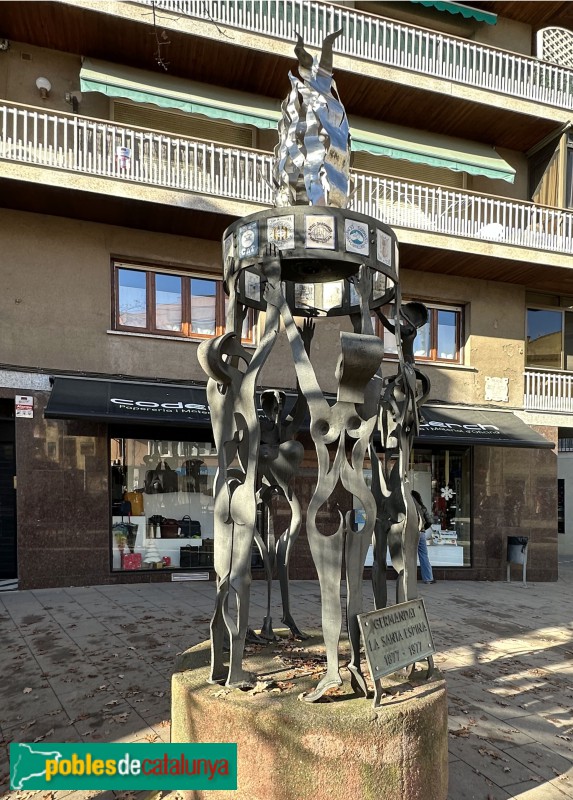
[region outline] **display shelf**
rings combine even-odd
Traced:
[[[203,534],[202,538],[163,538],[159,537],[148,539],[146,535],[147,529],[147,516],[131,516],[129,521],[138,526],[134,553],[141,554],[143,562],[150,546],[154,544],[158,553],[161,558],[166,557],[170,558],[171,562],[167,568],[180,568],[180,547],[189,546],[200,548],[204,539],[212,538]],[[121,556],[114,537],[112,551],[113,557],[112,566],[114,570],[122,570]],[[112,517],[112,524],[127,521],[127,517],[116,516]],[[128,554],[130,550],[126,547],[123,554]]]
[[[464,547],[460,545],[435,545],[433,544],[428,546],[428,553],[430,562],[433,567],[441,567],[464,566]],[[373,549],[371,545],[368,550],[365,562],[365,567],[373,566]],[[388,567],[392,566],[389,550],[387,548],[386,563]]]

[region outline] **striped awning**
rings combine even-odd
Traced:
[[[484,144],[386,123],[377,123],[355,118],[351,126],[353,151],[363,151],[395,159],[403,159],[408,161],[495,179],[499,179],[513,183],[517,171],[491,147]]]
[[[410,0],[410,2],[420,4],[426,7],[434,8],[440,11],[444,11],[453,15],[460,15],[466,19],[473,19],[477,21],[492,25],[497,24],[497,14],[485,11],[463,4],[455,2],[448,2],[445,0]]]
[[[80,71],[80,87],[82,92],[98,92],[108,96],[126,98],[138,103],[149,103],[166,108],[177,109],[186,113],[203,115],[215,119],[222,119],[240,124],[248,124],[262,129],[275,128],[281,113],[279,101],[238,91],[192,81],[163,74],[149,72],[117,64],[85,58]]]
[[[240,91],[192,81],[164,74],[147,72],[136,68],[85,58],[80,73],[81,92],[99,92],[108,96],[127,99],[140,104],[152,104],[161,107],[263,129],[275,129],[281,116],[280,101]],[[357,118],[351,121],[352,146],[354,151],[366,151],[372,154],[397,159],[513,182],[516,171],[491,148],[485,145],[390,124],[373,122]]]

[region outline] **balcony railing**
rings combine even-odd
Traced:
[[[358,11],[314,0],[180,0],[139,0],[139,2],[177,14],[293,42],[299,32],[308,45],[321,46],[325,34],[342,28],[343,33],[334,46],[335,51],[348,56],[468,85],[565,109],[573,109],[573,70],[514,53]]]
[[[270,160],[268,154],[250,150],[241,150],[203,141],[196,141],[148,130],[128,127],[108,122],[59,113],[47,113],[12,104],[0,104],[0,157],[8,160],[167,188],[244,200],[271,205],[270,174]]]
[[[272,205],[272,156],[255,150],[241,149],[63,113],[53,113],[8,103],[0,103],[0,159],[153,186],[239,200],[268,206]],[[573,212],[433,185],[357,172],[353,174],[355,187],[350,206],[355,210],[382,220],[393,226],[521,246],[573,255]]]
[[[524,405],[525,410],[532,410],[573,413],[573,375],[548,371],[533,371],[527,370],[525,374]]]
[[[352,208],[365,214],[377,217],[393,226],[417,229],[450,235],[573,254],[573,212],[540,206],[530,203],[416,182],[356,172],[356,191],[352,198]]]

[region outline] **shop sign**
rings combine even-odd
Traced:
[[[123,410],[135,413],[174,414],[202,414],[209,418],[209,410],[205,405],[196,403],[184,403],[183,401],[169,402],[159,402],[147,400],[137,400],[112,397],[109,401]]]
[[[455,422],[447,422],[436,420],[423,421],[420,425],[420,430],[432,430],[432,432],[448,434],[458,432],[467,432],[479,435],[501,435],[501,431],[498,426],[491,424],[471,423],[463,424]]]
[[[33,418],[34,398],[31,396],[17,395],[15,398],[15,416],[22,418]]]
[[[359,615],[358,618],[363,637],[367,662],[373,680],[377,681],[382,677],[423,659],[428,658],[435,652],[432,636],[423,601],[418,599],[368,613]]]

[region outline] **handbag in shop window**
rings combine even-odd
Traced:
[[[169,518],[162,518],[161,525],[160,523],[161,538],[178,538],[179,524],[177,520]]]
[[[181,538],[201,538],[201,523],[196,520],[192,520],[189,515],[186,515],[178,521]]]

